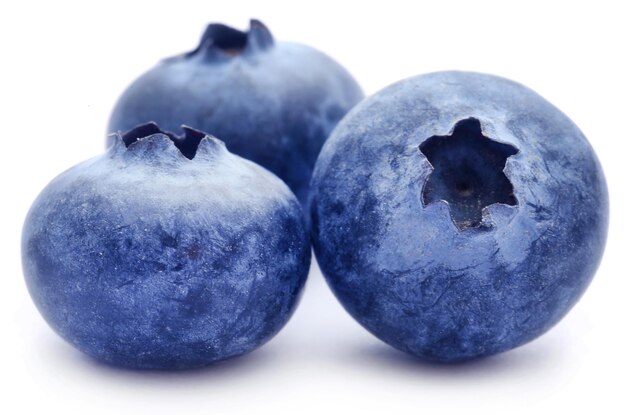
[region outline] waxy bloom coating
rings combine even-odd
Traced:
[[[40,312],[54,330],[78,349],[100,360],[125,367],[166,369],[196,367],[251,351],[271,338],[285,324],[295,308],[309,268],[310,247],[300,206],[294,195],[280,179],[254,163],[229,153],[219,140],[187,128],[184,137],[176,137],[149,123],[121,136],[112,136],[113,145],[105,154],[82,163],[61,174],[44,189],[32,206],[23,228],[23,267],[29,291]]]
[[[464,72],[438,72],[401,81],[366,99],[343,119],[324,146],[315,169],[311,187],[311,213],[313,241],[318,262],[333,291],[351,315],[376,336],[395,347],[423,358],[444,361],[463,360],[502,352],[532,340],[557,323],[579,299],[590,282],[600,262],[607,234],[608,210],[607,188],[601,167],[584,135],[563,113],[528,88],[500,77]]]

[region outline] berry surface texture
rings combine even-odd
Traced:
[[[186,128],[184,136],[178,137],[163,131],[153,124],[145,124],[121,136],[116,134],[111,137],[113,144],[106,153],[77,165],[57,177],[39,195],[28,214],[23,230],[22,248],[24,273],[29,291],[40,312],[55,331],[78,349],[100,360],[119,366],[150,369],[177,369],[198,367],[251,351],[267,341],[283,327],[295,309],[309,269],[310,247],[299,202],[283,181],[261,167],[228,152],[222,142],[201,132]]]
[[[451,71],[426,74],[395,83],[363,101],[342,120],[322,149],[312,180],[310,206],[314,249],[323,274],[346,310],[370,332],[394,347],[425,359],[444,362],[461,361],[502,352],[535,339],[558,322],[575,304],[589,284],[599,264],[607,237],[608,211],[607,189],[601,166],[585,136],[567,116],[530,89],[504,78],[476,73]]]

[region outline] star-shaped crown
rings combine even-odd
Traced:
[[[499,203],[513,206],[517,205],[512,184],[503,172],[507,158],[519,152],[514,146],[496,141],[482,134],[481,122],[475,118],[468,118],[457,122],[451,134],[446,136],[433,136],[425,140],[419,147],[433,168],[424,186],[422,196],[424,206],[440,200],[447,202],[452,220],[460,230],[481,226],[483,217],[483,209],[491,204]]]

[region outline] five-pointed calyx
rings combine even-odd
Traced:
[[[447,201],[452,220],[460,231],[481,225],[483,209],[491,204],[498,203],[516,206],[517,201],[513,193],[513,186],[503,171],[508,157],[519,152],[514,146],[498,142],[482,134],[480,121],[474,118],[467,118],[456,123],[452,133],[447,136],[433,136],[424,141],[419,147],[430,163],[433,169],[424,186],[422,196],[424,206],[440,200]]]

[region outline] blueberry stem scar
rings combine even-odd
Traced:
[[[458,121],[455,125],[451,134],[444,136],[431,136],[422,143],[419,148],[431,165],[433,169],[427,179],[422,192],[422,199],[424,206],[442,200],[449,206],[451,218],[458,229],[463,230],[480,226],[483,220],[483,209],[490,205],[498,203],[516,207],[517,203],[512,184],[503,171],[508,157],[519,153],[514,146],[496,141],[483,134],[480,121],[471,117]]]
[[[184,125],[182,127],[184,134],[180,136],[168,131],[162,130],[155,122],[150,122],[140,125],[120,135],[126,147],[141,139],[156,134],[162,134],[170,138],[175,145],[185,157],[191,160],[195,157],[200,141],[207,135],[203,132]]]
[[[268,28],[258,20],[251,19],[249,30],[245,32],[220,23],[213,23],[208,25],[197,48],[181,56],[184,58],[190,58],[199,55],[203,55],[207,58],[212,59],[221,59],[225,58],[229,59],[251,51],[258,51],[270,49],[274,46],[274,39]]]

